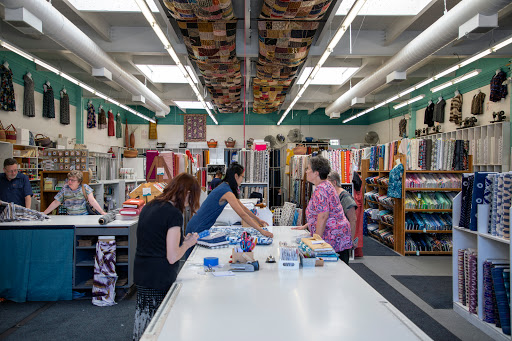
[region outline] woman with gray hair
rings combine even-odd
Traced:
[[[311,235],[317,234],[321,236],[323,240],[330,244],[338,254],[339,258],[347,264],[349,261],[350,250],[352,247],[352,237],[350,228],[350,224],[345,215],[334,186],[326,179],[331,170],[328,160],[320,156],[316,156],[309,160],[306,172],[307,180],[316,186],[307,205],[306,214],[307,222],[305,225],[296,227],[291,229],[305,229],[309,228]]]
[[[356,233],[356,227],[357,217],[356,213],[357,205],[353,197],[349,192],[342,188],[341,178],[337,172],[332,172],[328,175],[327,179],[334,187],[344,211],[344,213],[350,223],[352,238],[354,240]],[[357,243],[355,243],[354,247],[357,247]]]
[[[47,215],[62,204],[66,207],[68,215],[87,215],[88,213],[86,205],[87,200],[102,216],[106,214],[94,197],[92,188],[86,184],[82,184],[83,178],[82,172],[77,170],[72,170],[67,175],[67,183],[54,198],[54,200],[43,213]],[[86,193],[87,197],[85,196],[84,192]]]

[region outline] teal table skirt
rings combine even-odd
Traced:
[[[34,301],[72,300],[73,251],[74,228],[40,229],[27,229],[22,227],[18,229],[0,229],[0,297],[17,302]]]

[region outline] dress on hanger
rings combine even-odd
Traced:
[[[424,123],[425,124],[429,127],[433,127],[434,125],[434,107],[435,107],[434,103],[431,102],[426,108],[425,110]]]
[[[498,102],[508,94],[507,85],[503,85],[503,82],[506,81],[507,77],[506,73],[500,70],[496,75],[492,77],[490,84],[490,101],[494,102]]]
[[[446,102],[444,99],[442,99],[437,103],[435,104],[434,109],[434,113],[433,117],[435,122],[444,123],[444,113]]]
[[[88,103],[87,116],[87,128],[95,128],[96,126],[96,116],[95,109],[92,103],[90,103],[89,105]]]
[[[25,75],[23,76],[24,84],[24,92],[23,111],[23,115],[29,117],[35,117],[35,113],[34,90],[34,83],[31,77]]]
[[[121,119],[121,115],[118,113],[116,116],[116,138],[122,138],[122,128]]]
[[[115,129],[114,116],[112,110],[109,110],[108,113],[108,136],[115,136]]]
[[[13,83],[13,74],[11,70],[3,65],[0,65],[0,109],[7,111],[16,111],[15,98]]]
[[[461,94],[459,92],[459,94],[453,97],[450,104],[450,116],[449,121],[458,124],[462,121],[462,108],[463,98]]]
[[[68,94],[62,91],[61,90],[60,110],[60,123],[65,125],[69,125],[70,123],[70,115],[69,98]]]
[[[55,118],[55,111],[54,94],[53,90],[51,86],[45,83],[43,86],[44,91],[43,96],[43,117],[50,118]]]
[[[106,129],[107,127],[107,123],[106,114],[102,107],[99,111],[98,118],[98,129]]]

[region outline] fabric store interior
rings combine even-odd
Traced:
[[[512,0],[214,0],[0,0],[0,234],[0,340],[66,339],[89,340],[97,338],[85,332],[93,324],[106,340],[168,340],[233,339],[244,333],[247,339],[301,340],[322,338],[428,340],[511,340],[510,267],[510,216],[512,203],[511,136]],[[254,328],[254,322],[281,328]]]

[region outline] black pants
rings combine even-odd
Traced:
[[[340,260],[344,262],[348,265],[349,263],[350,253],[350,249],[348,249],[338,252],[337,253]]]

